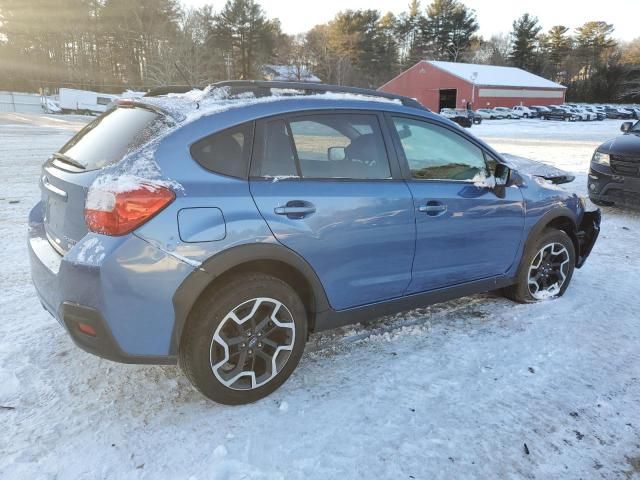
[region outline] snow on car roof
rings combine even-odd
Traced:
[[[510,67],[438,61],[425,61],[428,63],[451,74],[478,85],[487,86],[498,86],[521,87],[566,89],[563,85],[551,81],[539,76],[515,67]],[[477,77],[473,80],[474,75]]]
[[[233,108],[237,108],[295,98],[300,99],[358,101],[389,103],[403,105],[400,100],[375,96],[375,92],[370,95],[330,92],[306,95],[297,90],[276,89],[271,96],[255,96],[252,92],[248,92],[231,96],[227,87],[216,88],[209,86],[201,90],[195,89],[188,92],[157,97],[143,97],[137,101],[157,107],[167,112],[184,124],[192,122],[204,116],[222,112]]]

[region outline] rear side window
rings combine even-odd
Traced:
[[[190,149],[192,157],[203,167],[208,170],[225,175],[244,179],[247,175],[253,139],[253,122],[249,122],[206,137],[193,144]]]
[[[85,170],[93,170],[105,167],[120,161],[127,153],[143,145],[155,137],[168,126],[167,120],[156,112],[142,108],[118,107],[93,121],[76,134],[59,152],[83,166]]]

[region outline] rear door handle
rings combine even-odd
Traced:
[[[274,213],[280,215],[285,215],[289,218],[295,219],[299,219],[311,215],[317,211],[314,205],[308,202],[304,201],[290,201],[284,206],[279,206],[274,208]]]
[[[436,216],[441,215],[447,211],[447,206],[441,202],[435,201],[429,201],[424,205],[420,205],[417,210],[422,213],[425,213],[430,216]]]

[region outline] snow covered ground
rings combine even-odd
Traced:
[[[25,243],[27,210],[37,201],[39,164],[85,122],[86,118],[0,113],[0,313],[0,479],[299,479],[367,478],[404,479],[527,478],[549,479],[640,478],[640,281],[639,212],[605,208],[601,238],[585,267],[577,272],[564,298],[535,305],[518,305],[491,295],[475,296],[313,336],[298,370],[278,392],[256,404],[233,408],[212,404],[191,388],[177,367],[120,365],[91,356],[76,348],[58,324],[41,309],[30,283]],[[619,133],[619,121],[575,123],[503,120],[472,127],[472,131],[502,151],[546,161],[575,173],[578,179],[565,187],[584,193],[589,159],[597,144]]]

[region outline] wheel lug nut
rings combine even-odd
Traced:
[[[253,351],[251,349],[247,352],[250,354],[253,354]]]
[[[257,345],[259,348],[262,348],[262,343],[259,342]]]
[[[241,348],[245,348],[246,346],[246,344],[245,343],[241,343]]]
[[[259,337],[263,336],[262,335],[262,333],[260,332],[256,335]]]

